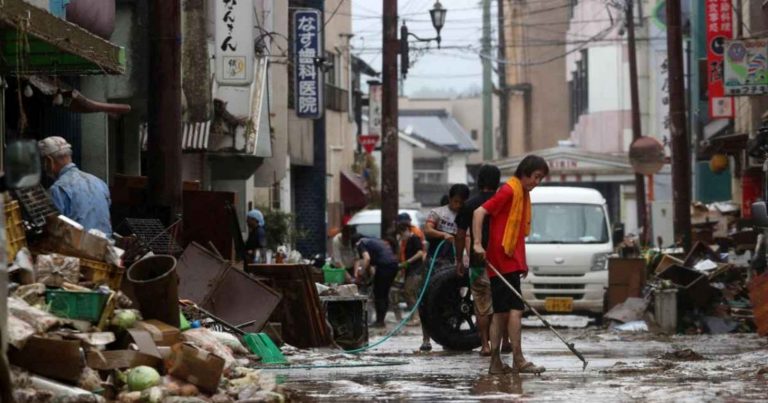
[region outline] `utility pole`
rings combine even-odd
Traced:
[[[150,0],[150,50],[149,65],[150,75],[149,80],[150,96],[148,102],[148,169],[150,201],[161,219],[168,222],[173,221],[175,214],[180,212],[182,194],[181,167],[181,11],[180,0]]]
[[[675,241],[681,241],[684,248],[689,251],[691,244],[691,220],[690,213],[691,191],[691,167],[686,123],[685,108],[684,75],[682,41],[681,10],[680,1],[666,1],[667,28],[667,42],[669,66],[670,121],[672,151],[672,182],[674,206],[674,225]]]
[[[483,86],[482,89],[483,93],[482,97],[483,111],[483,159],[486,161],[492,160],[494,155],[493,150],[493,129],[492,80],[491,76],[492,72],[490,56],[491,54],[491,18],[490,14],[491,0],[482,0],[483,12],[483,20],[482,51]]]
[[[634,22],[634,0],[627,0],[625,13],[627,26],[628,42],[630,84],[632,117],[633,140],[637,140],[642,136],[639,97],[637,65],[635,29]],[[648,243],[650,234],[647,216],[646,197],[646,193],[644,176],[639,173],[635,173],[635,186],[637,214],[638,223],[642,229],[640,240],[643,245]]]
[[[498,54],[499,61],[497,67],[500,99],[499,106],[500,140],[500,157],[508,157],[508,135],[509,91],[507,87],[506,74],[507,73],[505,59],[506,61],[506,46],[504,14],[504,0],[497,0]]]
[[[399,197],[398,180],[398,52],[400,45],[398,38],[398,0],[383,0],[383,34],[382,86],[382,139],[381,152],[382,156],[381,215],[381,237],[384,238],[386,234],[394,225],[398,212]]]

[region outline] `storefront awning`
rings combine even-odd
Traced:
[[[16,75],[46,74],[55,75],[78,74],[121,74],[125,72],[126,58],[124,49],[97,36],[76,25],[59,18],[42,9],[20,0],[2,0],[0,7],[0,73]]]
[[[206,151],[209,149],[210,141],[210,133],[211,121],[206,121],[204,122],[194,122],[184,123],[182,129],[182,151]],[[148,124],[144,123],[139,126],[140,131],[139,135],[143,149],[147,150],[148,130]]]
[[[723,133],[721,134],[717,134],[708,139],[701,142],[699,151],[697,157],[701,160],[708,160],[715,154],[735,155],[745,150],[747,145],[749,135],[745,133]]]

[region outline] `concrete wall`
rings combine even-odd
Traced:
[[[507,59],[513,62],[507,65],[507,85],[531,84],[530,106],[526,104],[524,94],[518,90],[510,95],[509,119],[509,155],[514,156],[537,150],[556,146],[558,140],[567,139],[569,132],[569,103],[567,82],[561,79],[565,74],[565,60],[562,56],[565,52],[566,25],[552,24],[553,21],[568,21],[568,0],[509,2],[505,10],[509,24],[505,25],[507,49]],[[526,128],[526,107],[530,107],[530,121]]]
[[[351,169],[354,159],[354,153],[357,147],[356,138],[356,126],[349,111],[337,111],[326,109],[326,127],[327,163],[326,167],[329,180],[327,191],[327,198],[329,203],[341,203],[340,186],[340,171]],[[343,35],[352,34],[351,2],[344,0],[325,0],[326,19],[327,21],[331,12],[339,7],[334,17],[328,23],[325,28],[325,50],[336,55],[336,61],[341,63],[334,67],[337,71],[337,81],[334,85],[346,91],[350,91],[351,69],[350,60],[351,56],[348,39]],[[329,223],[330,227],[337,226],[341,223]],[[335,217],[334,213],[328,217]]]
[[[272,131],[270,135],[272,144],[272,158],[264,158],[264,161],[254,174],[254,187],[270,187],[286,177],[286,159],[288,155],[288,71],[288,65],[277,59],[272,59],[269,63],[268,71],[270,112],[269,118]],[[264,1],[253,3],[257,14],[256,20],[262,22],[264,30],[277,32],[281,35],[274,35],[270,43],[270,53],[275,54],[281,54],[282,50],[288,50],[287,38],[288,34],[288,1]],[[257,200],[258,204],[263,204],[263,200]]]

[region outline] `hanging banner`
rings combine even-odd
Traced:
[[[238,86],[249,85],[253,82],[254,70],[254,34],[253,5],[251,1],[225,0],[215,0],[215,39],[216,45],[215,54],[216,64],[215,73],[216,81],[222,85],[233,85]]]
[[[709,99],[709,114],[711,119],[730,118],[734,117],[734,102],[732,97],[726,97],[724,81],[724,60],[725,42],[733,37],[733,21],[731,0],[706,0],[706,9],[707,43],[708,47],[707,54],[708,91]]]
[[[317,119],[323,115],[323,94],[322,75],[319,66],[319,59],[323,55],[322,43],[322,20],[320,11],[315,9],[299,9],[294,12],[293,19],[293,30],[294,68],[295,86],[294,90],[295,98],[295,108],[297,116],[301,118]]]
[[[368,132],[370,134],[381,135],[382,105],[382,85],[378,82],[369,82],[369,87]]]
[[[768,39],[750,39],[726,41],[725,50],[725,89],[726,95],[742,96],[747,95],[762,95],[768,93]]]

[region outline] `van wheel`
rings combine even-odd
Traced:
[[[476,319],[474,313],[474,307],[468,283],[468,276],[460,277],[455,273],[453,264],[437,268],[432,276],[430,283],[419,309],[421,319],[431,338],[446,349],[452,350],[467,351],[480,347],[481,343],[476,325]]]

